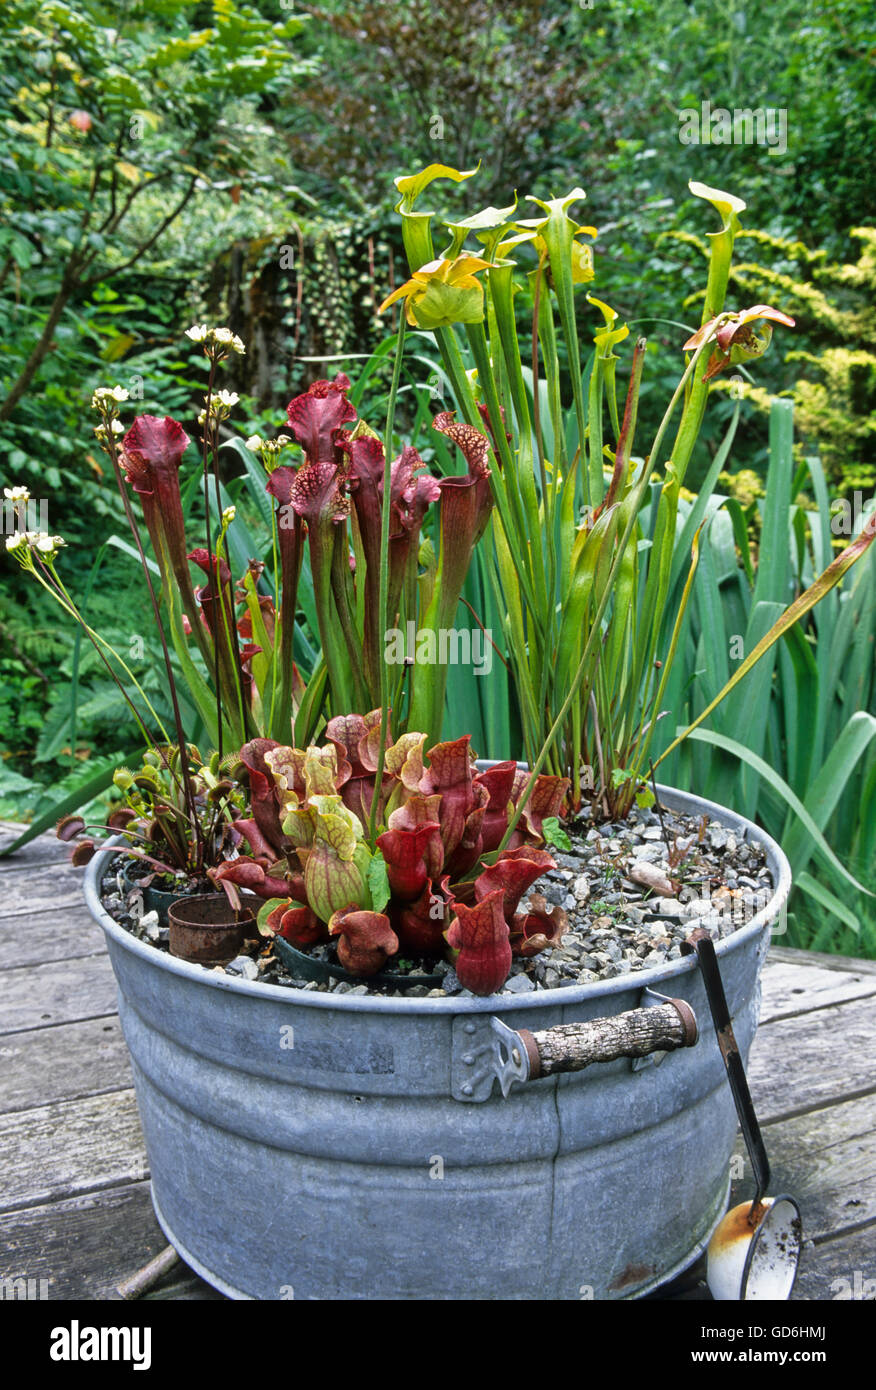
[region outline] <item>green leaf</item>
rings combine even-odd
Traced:
[[[106,543],[123,552],[136,561],[138,565],[142,566],[139,554],[134,546],[116,535],[111,535]],[[146,561],[149,568],[150,572],[160,578],[160,570],[158,565],[154,560],[147,556]]]
[[[128,334],[120,334],[110,340],[101,353],[102,359],[108,362],[114,362],[122,358],[137,341],[136,335]]]
[[[261,907],[257,915],[257,924],[260,934],[264,936],[272,936],[273,934],[266,924],[266,920],[270,913],[280,906],[286,905],[289,900],[277,898],[272,898],[265,901]]]
[[[817,826],[822,829],[826,826],[841,800],[847,784],[859,768],[864,767],[868,749],[876,737],[876,718],[862,709],[850,718],[806,793],[806,803]],[[812,850],[799,826],[793,826],[787,838],[784,847],[796,871],[802,870],[808,862]]]
[[[90,760],[81,770],[77,769],[75,778],[65,778],[63,784],[67,789],[65,794],[35,818],[26,831],[10,844],[0,848],[0,858],[8,856],[54,825],[63,816],[82,807],[113,784],[113,774],[121,762],[139,760],[141,754],[137,752],[112,754],[104,759]]]
[[[381,913],[390,900],[391,892],[386,865],[382,854],[378,848],[373,854],[369,863],[367,873],[368,887],[371,896],[373,911]]]
[[[839,583],[846,573],[866,551],[876,538],[876,523],[868,526],[787,609],[743,661],[727,683],[692,724],[685,730],[680,730],[677,737],[657,762],[661,761],[698,727],[785,633]]]
[[[199,49],[203,47],[216,37],[216,30],[206,29],[192,33],[185,37],[175,37],[154,50],[151,56],[151,62],[156,68],[166,67],[183,60]]]
[[[766,780],[773,789],[778,792],[799,818],[814,842],[816,847],[838,873],[857,890],[875,898],[842,864],[828,844],[811,814],[789,786],[772,767],[738,741],[708,730],[696,729],[687,733],[689,737],[712,745],[734,754],[749,765]]]
[[[721,496],[713,496],[718,477],[725,465],[734,441],[740,415],[741,401],[737,401],[730,424],[686,518],[680,535],[674,547],[669,588],[669,594],[674,597],[681,574],[689,556],[693,537],[703,520],[709,521],[713,512],[725,504]],[[667,607],[667,616],[674,604]],[[737,535],[737,544],[741,541]]]
[[[480,212],[458,222],[450,222],[446,224],[451,230],[462,229],[469,231],[485,231],[495,229],[509,220],[515,212],[517,205],[516,201],[511,205],[504,208],[498,208],[490,206]]]
[[[843,923],[856,933],[860,933],[860,919],[830,891],[804,871],[796,876],[795,882],[798,888],[840,919]]]
[[[561,827],[557,817],[548,817],[542,821],[542,833],[546,843],[551,844],[561,851],[570,852],[572,847],[571,841],[567,833]]]
[[[39,784],[21,775],[8,767],[6,763],[0,761],[0,817],[16,820],[22,813],[22,808],[33,804],[41,789]]]
[[[432,181],[438,178],[448,178],[457,183],[472,177],[477,173],[480,164],[474,169],[467,171],[460,171],[441,163],[432,163],[415,175],[398,177],[394,180],[396,188],[403,196],[396,210],[407,212],[411,211],[417,198]]]
[[[271,528],[272,507],[270,497],[266,490],[267,475],[263,466],[239,438],[234,438],[222,444],[219,448],[233,450],[243,462],[246,469],[249,495],[253,501],[265,526]]]

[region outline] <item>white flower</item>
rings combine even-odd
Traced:
[[[222,515],[222,523],[224,529],[234,520],[236,513],[236,509],[234,505],[230,505],[223,510]]]
[[[204,343],[207,355],[218,359],[226,354],[230,350],[242,355],[246,352],[242,340],[227,327],[211,328],[203,324],[194,326],[186,331],[186,335],[194,342]]]
[[[34,569],[30,551],[36,550],[49,564],[55,557],[59,548],[67,543],[59,536],[50,536],[42,532],[23,532],[16,531],[6,539],[6,550],[18,559],[24,567]]]
[[[127,389],[117,385],[111,388],[105,387],[97,388],[94,392],[92,398],[92,408],[99,410],[103,408],[105,402],[111,400],[117,403],[125,402],[130,398]]]
[[[109,422],[109,432],[114,435],[121,435],[125,432],[125,428],[122,422],[116,418],[112,418]],[[108,437],[108,432],[105,424],[100,424],[94,428],[94,432],[95,436],[101,444],[105,445]]]
[[[293,443],[292,437],[286,434],[281,434],[277,436],[276,443],[279,447],[284,447]]]
[[[242,355],[245,353],[245,348],[241,339],[228,328],[223,327],[214,329],[211,333],[212,341],[216,344],[223,347],[228,347],[235,352]]]
[[[27,503],[30,499],[29,489],[25,486],[15,486],[17,487],[3,489],[5,498],[11,501],[21,503]]]
[[[214,399],[221,405],[229,409],[238,403],[239,397],[238,393],[221,390],[214,393]]]
[[[263,440],[258,434],[254,434],[245,440],[245,447],[253,452],[259,451],[263,446]]]
[[[49,560],[53,560],[59,548],[65,546],[66,542],[59,536],[51,536],[44,534],[40,534],[37,539],[32,542],[32,547]]]

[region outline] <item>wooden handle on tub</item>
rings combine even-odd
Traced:
[[[659,1006],[635,1009],[618,1015],[570,1024],[562,1024],[534,1033],[521,1029],[517,1030],[528,1055],[530,1067],[530,1079],[566,1072],[578,1071],[594,1063],[612,1061],[622,1057],[642,1057],[656,1051],[670,1051],[695,1045],[698,1035],[697,1022],[692,1009],[685,1001],[673,999]]]

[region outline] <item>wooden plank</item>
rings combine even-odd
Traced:
[[[763,1133],[771,1168],[770,1192],[794,1195],[801,1207],[804,1235],[808,1240],[836,1236],[876,1219],[876,1095],[872,1095],[766,1126]],[[731,1203],[752,1198],[753,1181],[742,1138],[738,1136],[736,1154],[743,1157],[742,1177],[734,1179]]]
[[[837,1238],[813,1244],[806,1243],[802,1252],[797,1280],[790,1301],[876,1301],[876,1227],[869,1226],[843,1234]]]
[[[118,1017],[104,1017],[98,1019],[0,1036],[0,1092],[0,1113],[19,1111],[61,1100],[74,1099],[130,1088],[133,1084],[128,1053]]]
[[[25,915],[32,916],[42,912],[55,911],[62,920],[64,909],[81,906],[83,899],[83,870],[65,861],[51,866],[36,866],[21,873],[4,875],[0,881],[0,921]]]
[[[94,920],[83,902],[80,906],[66,908],[61,917],[54,911],[31,916],[21,915],[0,923],[0,970],[98,954],[105,951],[105,941],[102,929]]]
[[[108,956],[101,954],[91,957],[75,958],[41,965],[9,969],[2,973],[2,1000],[0,1004],[0,1035],[30,1029],[117,1013],[117,995],[115,981]]]
[[[168,1244],[152,1210],[148,1182],[138,1182],[0,1216],[0,1275],[47,1281],[48,1299],[104,1300],[112,1296],[118,1283],[134,1274]],[[222,1296],[181,1263],[148,1296],[154,1299],[183,1299],[222,1300]]]
[[[59,841],[52,830],[41,834],[11,855],[0,858],[0,873],[21,871],[42,864],[60,863],[69,860],[70,846]],[[15,840],[28,828],[24,825],[7,822],[0,822],[0,851]]]
[[[814,1011],[801,1017],[780,1019],[759,1029],[752,1046],[748,1070],[750,1084],[760,1121],[764,1123],[876,1090],[876,1068],[874,1064],[874,1009],[872,997]]]
[[[843,1001],[876,995],[876,974],[829,970],[816,966],[782,963],[771,964],[767,961],[762,979],[761,1025],[781,1018],[798,1016]]]
[[[859,958],[831,953],[818,952],[771,945],[767,962],[813,965],[832,970],[850,970],[855,972],[876,974],[876,960]]]
[[[5,1276],[47,1280],[49,1299],[104,1299],[113,1292],[116,1284],[154,1257],[167,1244],[152,1211],[148,1182],[140,1182],[0,1216],[0,1262]]]
[[[0,1195],[0,1211],[43,1204],[148,1176],[147,1161],[133,1089],[80,1100],[58,1102],[10,1115],[0,1116],[0,1152],[4,1154],[3,1186]]]

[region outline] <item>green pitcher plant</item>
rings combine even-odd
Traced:
[[[280,936],[299,950],[337,939],[338,959],[350,974],[366,979],[402,954],[453,959],[461,984],[476,994],[492,994],[504,985],[514,957],[529,957],[560,943],[566,923],[564,912],[536,894],[520,912],[521,899],[555,862],[545,844],[568,788],[565,779],[542,775],[529,790],[527,776],[512,759],[478,770],[469,735],[426,748],[427,735],[411,730],[394,740],[381,710],[329,719],[324,744],[301,749],[258,738],[245,744],[233,776],[248,780],[252,819],[236,821],[249,850],[212,868],[209,875],[237,904],[241,887],[264,899],[258,923],[265,936]],[[371,842],[368,829],[377,822],[382,832]]]
[[[571,782],[566,811],[575,813],[586,800],[604,818],[625,816],[636,797],[647,798],[652,746],[693,582],[708,497],[701,497],[693,528],[679,516],[679,501],[714,381],[726,369],[757,360],[768,348],[774,322],[793,328],[793,318],[768,305],[728,308],[726,298],[734,244],[746,203],[730,194],[693,182],[689,191],[714,209],[720,224],[711,232],[700,328],[678,343],[680,377],[649,448],[636,447],[639,395],[647,367],[647,342],[634,342],[625,393],[618,390],[618,347],[630,334],[611,306],[587,292],[586,303],[598,318],[585,362],[580,348],[576,291],[596,278],[592,246],[597,230],[572,215],[586,196],[581,187],[558,199],[527,198],[537,215],[516,218],[517,204],[453,221],[422,210],[418,201],[435,180],[467,181],[476,173],[436,165],[397,180],[401,225],[411,276],[383,305],[402,299],[409,323],[433,332],[461,419],[489,434],[492,453],[489,480],[494,506],[481,544],[504,625],[505,645],[519,703],[524,751],[533,779],[544,769]],[[699,724],[791,626],[837,583],[875,537],[872,523],[778,619],[699,718]],[[720,452],[729,454],[739,406]],[[477,253],[465,244],[471,236],[480,244]]]

